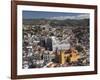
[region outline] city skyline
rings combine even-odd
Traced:
[[[34,11],[23,11],[23,32],[23,50],[22,54],[23,54],[22,58],[23,60],[22,67],[23,69],[38,68],[62,67],[77,66],[89,66],[90,64],[90,55],[89,51],[90,47],[89,38],[90,37],[89,30],[89,22],[90,18],[88,17],[91,16],[87,13],[80,13],[56,12],[52,12]]]

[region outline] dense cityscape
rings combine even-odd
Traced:
[[[79,66],[89,66],[90,62],[89,57],[89,19],[74,20],[66,19],[68,20],[63,20],[45,19],[34,19],[30,20],[23,20],[23,55],[23,63],[22,65],[23,69],[29,68],[27,69],[34,68],[42,68],[47,67],[45,68],[56,67],[62,67]]]

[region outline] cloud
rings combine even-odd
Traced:
[[[73,16],[63,16],[51,17],[48,19],[54,19],[59,20],[72,19],[88,19],[89,18],[89,14],[79,14],[81,15]]]

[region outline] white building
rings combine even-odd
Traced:
[[[53,50],[54,52],[57,48],[58,50],[65,49],[70,49],[70,45],[71,46],[68,40],[68,39],[60,41],[54,36],[52,38],[52,42]]]

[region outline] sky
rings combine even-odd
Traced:
[[[23,11],[22,15],[23,17],[23,19],[38,19],[42,18],[51,19],[72,19],[77,18],[75,19],[80,18],[88,18],[89,16],[89,14],[87,13],[74,13],[60,12],[50,12],[36,11]]]

